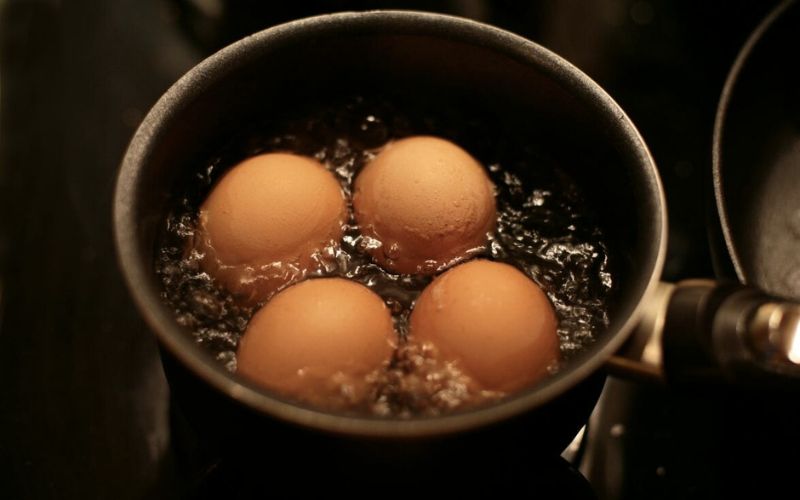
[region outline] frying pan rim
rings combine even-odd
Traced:
[[[666,250],[667,216],[663,186],[651,154],[639,132],[619,105],[598,85],[576,67],[544,47],[510,32],[482,23],[454,16],[424,12],[384,10],[327,14],[293,21],[258,32],[230,45],[202,61],[183,76],[162,96],[146,116],[130,143],[122,162],[115,191],[113,222],[118,261],[125,281],[136,305],[162,346],[198,377],[221,393],[259,412],[290,423],[336,434],[389,438],[438,436],[481,427],[545,405],[561,396],[596,372],[625,342],[638,321],[644,303],[658,285],[663,268]],[[576,93],[581,93],[606,115],[614,117],[645,175],[644,185],[649,191],[649,201],[654,204],[652,225],[647,228],[648,241],[641,268],[651,267],[640,274],[647,281],[631,313],[616,332],[610,330],[568,367],[535,388],[496,404],[467,412],[437,417],[401,420],[332,414],[294,405],[234,377],[195,344],[177,324],[153,287],[152,271],[139,247],[136,230],[136,188],[141,179],[141,166],[149,151],[151,139],[157,135],[179,102],[192,94],[192,85],[202,85],[241,51],[264,47],[270,40],[300,32],[334,26],[369,26],[388,23],[419,35],[450,37],[462,37],[460,41],[484,46],[537,67],[553,79]]]

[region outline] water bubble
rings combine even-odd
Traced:
[[[349,193],[349,185],[352,178],[354,174],[354,170],[353,166],[354,160],[352,159],[347,159],[343,161],[341,159],[336,165],[334,172],[339,178],[341,180],[346,183],[345,185]]]
[[[382,243],[380,240],[364,235],[362,235],[358,244],[359,250],[364,251],[375,250],[382,247]]]
[[[384,246],[383,251],[385,257],[390,260],[395,260],[400,256],[401,250],[399,244],[396,242],[391,243],[391,244]]]
[[[389,298],[385,301],[387,306],[394,316],[395,315],[400,314],[404,309],[403,305],[401,301],[394,298]]]
[[[490,243],[490,253],[493,258],[498,260],[502,260],[506,257],[506,253],[504,247],[500,242],[496,240],[492,240]]]
[[[388,127],[381,118],[370,113],[360,121],[354,135],[356,140],[362,148],[368,148],[380,146],[386,142],[388,138]]]
[[[522,183],[520,179],[514,174],[510,172],[505,171],[503,175],[503,181],[509,193],[513,194],[522,194]]]
[[[221,363],[229,372],[235,372],[237,367],[237,360],[235,351],[227,350],[219,353],[216,357],[217,361]]]
[[[437,261],[431,260],[426,260],[421,267],[421,273],[428,274],[436,272],[438,270],[439,264]]]
[[[350,150],[349,143],[346,139],[340,139],[338,138],[330,156],[330,158],[336,163],[341,163],[346,161],[349,155]]]
[[[412,287],[415,281],[413,277],[409,275],[405,275],[407,276],[402,276],[399,281],[402,284],[407,287]]]
[[[550,193],[546,191],[537,189],[538,190],[534,190],[530,198],[529,199],[529,203],[534,206],[539,207],[543,206],[545,204],[546,198]]]
[[[196,290],[191,294],[192,308],[199,314],[211,316],[217,316],[222,314],[223,305],[219,303],[218,299],[213,294],[206,290]]]

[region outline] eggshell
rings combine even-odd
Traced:
[[[410,335],[415,341],[432,343],[440,352],[444,360],[455,362],[485,389],[509,393],[531,385],[548,375],[548,370],[559,358],[559,343],[556,331],[557,321],[553,308],[543,291],[530,279],[514,267],[506,264],[484,260],[476,260],[452,268],[434,280],[420,295],[410,318]]]
[[[389,143],[362,171],[356,179],[353,200],[355,216],[363,235],[381,243],[369,249],[373,258],[383,267],[394,272],[432,274],[442,267],[464,258],[487,243],[487,234],[494,229],[496,217],[494,188],[484,168],[471,156],[457,145],[440,138],[428,136],[416,136]]]
[[[393,351],[395,336],[390,312],[380,297],[366,287],[356,282],[340,278],[325,278],[308,280],[289,287],[277,294],[253,316],[239,345],[237,367],[238,373],[266,388],[292,398],[309,401],[325,406],[327,398],[336,402],[344,396],[355,401],[362,399],[367,386],[365,376],[388,361]]]
[[[314,159],[287,153],[270,153],[249,158],[235,166],[220,179],[200,208],[198,230],[194,246],[202,255],[202,266],[230,291],[248,303],[262,302],[283,285],[303,278],[309,270],[315,268],[314,253],[340,238],[346,218],[346,202],[340,185],[332,174]]]

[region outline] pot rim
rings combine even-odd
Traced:
[[[522,37],[483,23],[449,15],[412,11],[376,11],[335,13],[301,19],[269,28],[244,38],[222,49],[201,62],[179,79],[157,102],[144,119],[131,141],[122,162],[115,190],[113,222],[118,261],[127,286],[140,312],[163,346],[195,375],[230,398],[261,413],[298,425],[333,433],[354,436],[393,438],[434,436],[479,428],[542,406],[568,391],[597,371],[623,344],[637,323],[644,301],[651,296],[659,281],[665,260],[667,219],[664,191],[653,159],[640,134],[624,111],[602,88],[574,66],[551,51]],[[344,31],[354,27],[391,28],[398,33],[445,37],[488,48],[525,64],[535,66],[560,84],[591,99],[604,114],[614,117],[638,156],[638,163],[648,171],[651,195],[658,204],[653,214],[654,241],[650,242],[647,251],[650,276],[633,311],[616,332],[607,332],[590,348],[573,359],[566,368],[535,387],[488,406],[442,416],[410,419],[399,419],[333,414],[300,406],[267,393],[245,381],[239,380],[193,342],[161,300],[147,256],[143,254],[137,240],[136,195],[141,177],[141,166],[168,117],[179,111],[181,102],[219,74],[243,52],[262,49],[270,43],[294,36],[299,32],[311,34],[332,28]]]

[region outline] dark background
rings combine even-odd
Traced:
[[[295,2],[123,0],[107,1],[4,0],[0,2],[0,492],[3,498],[153,498],[177,496],[188,490],[186,475],[180,471],[170,426],[169,395],[154,340],[134,310],[117,270],[111,235],[111,198],[117,167],[129,139],[144,114],[166,88],[206,54],[246,34],[286,20],[324,12],[393,7],[451,12],[496,24],[545,45],[580,67],[616,98],[638,126],[659,165],[667,193],[671,225],[666,280],[714,275],[708,243],[709,197],[710,148],[714,114],[726,73],[749,33],[776,2],[631,0],[517,2],[509,0],[386,2]],[[616,453],[614,474],[596,464],[583,467],[599,496],[605,498],[719,498],[726,489],[730,471],[719,465],[727,438],[713,422],[719,415],[705,396],[683,396],[615,381],[608,391],[626,398],[598,428],[631,422],[614,430],[635,429],[640,446],[633,444]]]

